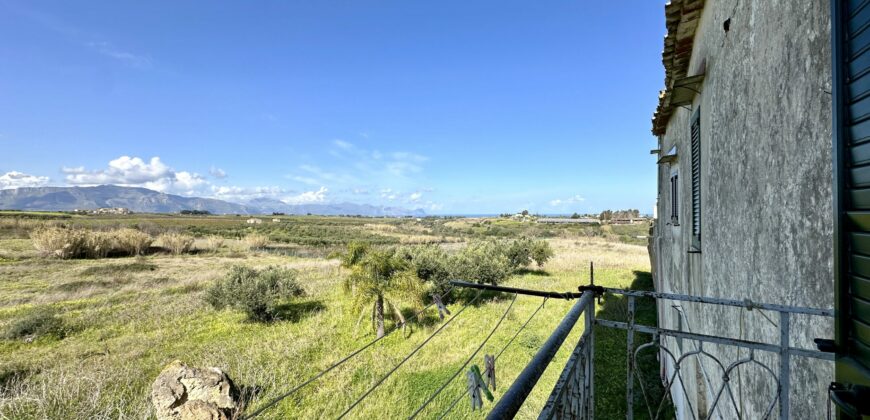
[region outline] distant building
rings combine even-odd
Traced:
[[[537,223],[550,224],[600,224],[600,221],[598,219],[590,218],[541,218],[537,220]]]
[[[281,219],[275,218],[274,219],[273,217],[272,222],[276,223],[280,223],[281,221]]]
[[[246,220],[247,225],[248,224],[259,224],[263,223],[263,220],[258,218],[250,218]]]
[[[101,208],[90,210],[76,209],[72,212],[82,214],[87,214],[102,215],[107,214],[126,215],[134,213],[127,208],[119,207],[113,208]]]
[[[648,222],[649,221],[645,218],[614,218],[610,220],[611,225],[612,224],[639,224]]]

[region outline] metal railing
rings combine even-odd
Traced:
[[[594,326],[622,329],[627,331],[626,346],[626,419],[634,419],[635,381],[636,377],[650,418],[657,419],[664,415],[663,407],[675,391],[685,396],[688,407],[688,418],[744,418],[730,381],[739,367],[754,367],[770,377],[776,389],[760,418],[771,418],[777,405],[779,419],[790,419],[791,361],[794,356],[833,361],[835,355],[810,349],[794,347],[790,344],[792,314],[825,317],[834,317],[833,310],[760,303],[744,300],[726,299],[667,293],[606,288],[593,285],[581,287],[582,293],[548,292],[454,282],[455,286],[506,291],[514,293],[565,299],[578,299],[556,329],[488,415],[488,419],[512,418],[519,410],[579,318],[584,315],[584,329],[540,414],[539,419],[595,419],[594,355],[595,339]],[[777,344],[689,332],[639,324],[635,322],[636,298],[645,298],[773,311],[779,313],[779,339]],[[702,407],[692,407],[690,394],[681,375],[684,360],[705,358],[719,369],[722,383],[712,394],[713,401],[708,410],[696,413]],[[671,372],[664,380],[665,392],[658,401],[652,401],[637,367],[638,354],[653,349],[658,350],[660,359],[668,364]],[[627,318],[626,322],[595,318],[595,297],[603,294],[622,296],[627,300]],[[748,354],[727,363],[703,347],[705,343],[746,349]],[[698,344],[693,351],[676,352],[668,348],[665,341],[667,337],[690,340]],[[765,352],[778,356],[778,366],[769,366],[755,352]],[[635,333],[650,334],[651,340],[635,348]],[[760,413],[750,413],[754,419]],[[724,411],[726,406],[735,411]]]

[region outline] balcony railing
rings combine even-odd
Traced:
[[[454,282],[455,286],[507,291],[513,293],[577,300],[560,324],[490,412],[488,419],[512,418],[522,405],[580,317],[584,316],[584,328],[581,336],[540,414],[539,419],[595,419],[595,326],[626,330],[626,419],[634,419],[635,385],[636,378],[650,419],[666,417],[666,403],[676,392],[684,396],[687,409],[681,412],[684,418],[790,418],[791,360],[799,357],[834,361],[833,354],[792,346],[790,342],[792,315],[833,317],[833,310],[790,306],[677,294],[607,288],[593,285],[581,287],[579,293],[546,292]],[[778,312],[779,340],[776,344],[682,331],[635,323],[637,298],[663,300]],[[743,413],[731,383],[734,374],[740,367],[756,369],[771,380],[774,390],[762,412]],[[712,393],[712,402],[707,410],[692,406],[690,392],[682,375],[685,360],[706,361],[718,370],[719,385]],[[638,355],[655,350],[670,372],[663,379],[665,391],[660,398],[654,398],[649,390],[654,384],[645,383],[637,368]],[[595,297],[607,294],[625,298],[627,305],[627,321],[597,319],[595,313]],[[704,348],[704,344],[742,349],[733,360],[725,360]],[[667,337],[695,342],[694,349],[685,352],[667,347]],[[635,333],[643,333],[652,338],[648,342],[635,346]],[[771,353],[774,357],[760,357],[761,353]],[[765,360],[777,360],[773,366]]]

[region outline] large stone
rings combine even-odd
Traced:
[[[151,399],[156,411],[157,420],[226,420],[231,418],[232,411],[238,407],[237,402],[238,392],[230,378],[218,368],[201,368],[189,367],[177,359],[166,366],[156,379],[152,386]]]

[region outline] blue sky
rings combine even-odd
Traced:
[[[596,212],[606,208],[637,208],[650,213],[655,199],[655,166],[650,121],[663,81],[661,54],[664,26],[664,1],[454,1],[420,2],[398,1],[124,2],[0,1],[0,187],[113,184],[143,186],[174,193],[242,201],[264,196],[291,202],[352,202],[420,208],[431,214],[496,213],[526,209],[543,213]]]

